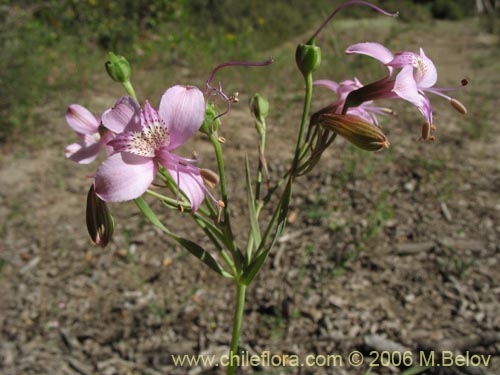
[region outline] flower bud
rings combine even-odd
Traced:
[[[112,52],[109,52],[108,57],[109,55],[109,60],[105,63],[105,67],[108,74],[112,79],[118,82],[122,83],[130,81],[131,71],[130,65],[125,57],[116,55]]]
[[[86,213],[86,222],[89,235],[94,243],[104,248],[109,242],[111,240],[114,228],[114,220],[108,207],[105,201],[99,198],[95,192],[93,184],[88,191]]]
[[[269,103],[266,98],[257,93],[251,98],[250,103],[250,108],[253,115],[258,121],[262,123],[264,121],[267,116],[269,112]]]
[[[208,102],[206,106],[205,117],[204,121],[200,129],[201,132],[207,135],[211,135],[214,131],[217,131],[219,123],[217,119],[217,114],[216,109],[214,103],[210,102]]]
[[[299,44],[296,51],[296,63],[303,75],[307,75],[311,73],[317,69],[321,64],[321,49],[315,45],[307,44]]]
[[[321,125],[341,136],[359,148],[369,151],[377,151],[383,148],[388,148],[390,144],[387,138],[377,126],[367,122],[356,116],[351,115],[329,114],[322,114],[319,119]]]

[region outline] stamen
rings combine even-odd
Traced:
[[[451,106],[457,111],[462,114],[467,114],[467,108],[459,101],[453,98],[450,101]]]
[[[419,141],[424,140],[428,140],[430,136],[431,130],[431,124],[430,126],[429,122],[425,122],[422,127],[421,136],[419,139]]]
[[[208,169],[203,168],[201,169],[200,170],[200,174],[207,184],[212,188],[217,184],[218,184],[220,180],[218,175],[214,172]]]

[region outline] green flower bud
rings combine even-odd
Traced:
[[[114,229],[114,220],[108,207],[105,201],[99,198],[95,192],[93,184],[88,192],[86,214],[86,222],[89,235],[94,243],[104,248],[109,242],[111,240]]]
[[[311,73],[317,69],[321,64],[321,49],[315,45],[307,44],[299,44],[296,51],[296,63],[303,75],[307,75]]]
[[[250,103],[250,108],[253,115],[259,122],[263,123],[269,112],[269,103],[266,98],[257,93],[251,98]]]
[[[351,115],[329,114],[324,114],[319,117],[320,124],[341,136],[356,146],[364,150],[371,151],[377,151],[383,148],[388,148],[390,144],[386,136],[381,132],[380,128],[356,116]]]
[[[108,57],[109,55],[109,60],[105,63],[105,67],[108,74],[112,79],[118,82],[123,83],[130,81],[131,71],[130,65],[125,57],[116,55],[112,52],[109,52]]]

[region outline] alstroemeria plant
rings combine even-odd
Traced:
[[[305,87],[304,101],[291,165],[283,177],[269,176],[266,159],[266,117],[269,111],[269,102],[258,93],[251,99],[251,111],[257,131],[256,146],[258,153],[257,167],[254,172],[248,159],[245,164],[245,180],[249,221],[248,235],[243,244],[233,231],[223,146],[226,139],[220,135],[222,118],[238,100],[236,95],[226,95],[222,90],[222,83],[212,84],[216,71],[226,67],[257,67],[271,65],[272,59],[262,62],[229,62],[218,65],[208,77],[205,93],[192,86],[180,84],[166,89],[157,110],[146,100],[142,109],[130,81],[131,70],[126,58],[111,53],[106,69],[112,79],[122,84],[128,95],[118,99],[113,107],[104,112],[101,120],[79,105],[70,105],[66,117],[68,123],[83,140],[67,147],[66,155],[78,163],[89,163],[96,159],[100,150],[107,148],[107,157],[99,167],[87,197],[87,228],[94,242],[106,247],[112,237],[114,221],[106,202],[135,201],[140,211],[153,224],[219,275],[231,280],[236,287],[235,310],[229,358],[239,354],[239,341],[247,288],[258,273],[285,227],[295,180],[311,171],[339,134],[363,150],[376,151],[389,147],[389,141],[380,128],[376,115],[392,113],[389,109],[374,105],[373,101],[382,98],[401,98],[415,105],[427,117],[422,138],[431,139],[432,109],[425,93],[429,92],[448,98],[453,106],[464,114],[465,108],[459,102],[442,93],[451,89],[433,88],[438,78],[433,62],[424,54],[400,53],[394,55],[382,45],[375,43],[353,44],[346,52],[370,55],[381,61],[389,70],[386,78],[363,86],[358,79],[341,81],[313,80],[313,74],[321,65],[321,49],[315,45],[315,38],[341,9],[354,5],[367,6],[386,16],[395,15],[365,1],[351,0],[335,9],[308,41],[297,47],[295,61],[304,79]],[[177,215],[188,215],[207,236],[210,247],[196,243],[170,231],[144,198],[159,200],[164,208],[178,209]],[[199,131],[212,143],[214,157],[217,162],[217,173],[198,167],[198,157],[188,159],[177,154],[177,149]],[[314,85],[326,87],[336,94],[333,103],[310,116]],[[207,187],[215,189],[222,200],[214,199]],[[227,369],[229,375],[236,373],[232,360]],[[219,110],[215,98],[222,100],[223,107]],[[401,69],[396,77],[392,77],[396,69]],[[264,219],[262,212],[272,213]],[[161,183],[152,185],[156,177]],[[175,198],[169,197],[165,192],[174,194]],[[273,208],[263,209],[273,203]]]

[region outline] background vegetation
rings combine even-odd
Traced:
[[[63,108],[68,104],[66,98],[73,97],[91,84],[102,85],[97,78],[103,71],[96,61],[104,61],[108,49],[128,57],[133,64],[139,64],[147,70],[163,68],[166,72],[171,65],[189,66],[194,71],[206,71],[218,61],[234,58],[265,59],[264,52],[308,30],[331,11],[334,5],[332,0],[272,2],[261,0],[243,2],[235,0],[124,0],[55,0],[41,1],[29,0],[15,1],[3,0],[0,7],[0,43],[2,54],[0,61],[0,142],[25,140],[39,142],[47,137],[36,126],[47,107]],[[400,14],[402,22],[419,22],[432,17],[458,19],[475,14],[475,2],[471,0],[420,0],[410,1],[380,0],[375,2],[389,9],[400,9],[403,2],[405,11]],[[345,11],[351,18],[370,14],[370,9],[355,8]],[[496,22],[493,14],[489,26]],[[21,137],[29,133],[30,137]]]

